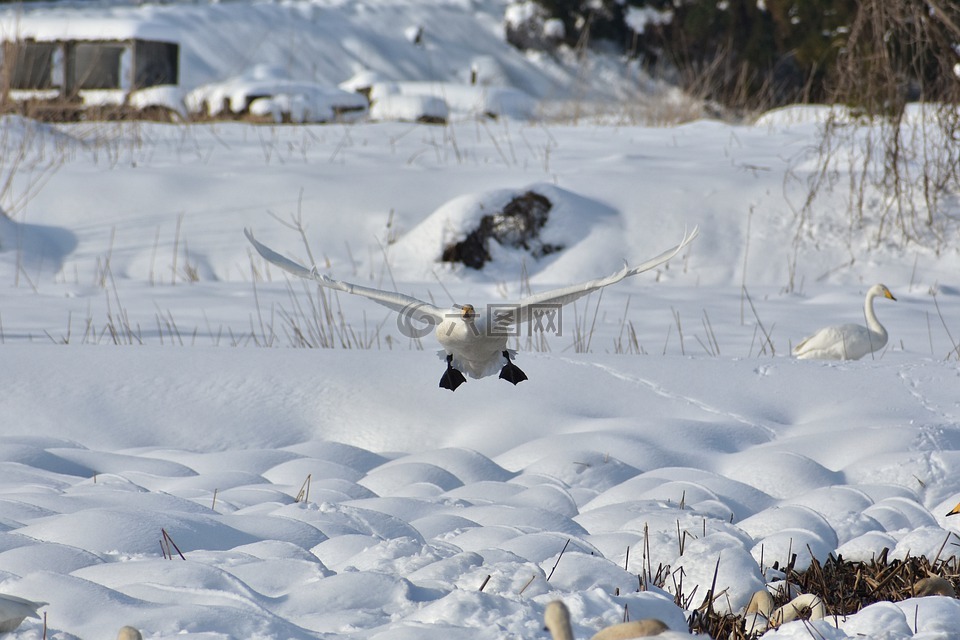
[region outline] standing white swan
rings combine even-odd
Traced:
[[[398,325],[405,335],[423,337],[435,327],[435,335],[442,348],[447,367],[438,386],[453,391],[465,381],[464,372],[477,379],[499,372],[499,377],[516,385],[528,377],[512,361],[515,352],[506,348],[508,337],[517,333],[514,327],[522,323],[538,324],[543,318],[537,314],[558,313],[559,308],[604,287],[614,284],[626,278],[654,268],[670,260],[698,235],[696,226],[678,245],[635,267],[626,267],[609,276],[528,296],[515,303],[500,303],[488,306],[485,313],[481,313],[471,304],[455,305],[454,309],[441,309],[430,303],[399,293],[375,289],[336,280],[319,272],[315,266],[309,269],[279,254],[257,241],[249,229],[245,229],[245,235],[260,255],[269,262],[299,277],[316,280],[321,286],[368,298],[399,313]]]
[[[823,328],[799,343],[793,350],[793,354],[801,359],[855,360],[881,349],[885,346],[888,340],[888,333],[875,314],[873,304],[874,298],[881,297],[896,301],[896,299],[884,284],[876,284],[867,291],[864,306],[867,326],[856,324],[845,324]]]

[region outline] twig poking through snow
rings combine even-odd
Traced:
[[[568,538],[563,547],[555,563],[547,577],[545,581],[549,581],[552,576],[564,553],[568,545],[569,545],[570,539]]]

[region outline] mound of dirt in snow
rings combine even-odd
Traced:
[[[519,265],[533,276],[547,268],[560,271],[553,278],[558,281],[570,278],[595,276],[596,265],[591,263],[589,269],[582,268],[578,255],[602,247],[605,253],[620,254],[620,259],[612,259],[608,268],[617,268],[624,255],[622,219],[618,212],[601,203],[549,184],[535,184],[525,188],[496,190],[457,197],[442,205],[411,230],[401,235],[390,250],[392,265],[402,272],[409,267],[413,274],[426,268],[433,270],[437,263],[461,265],[494,277],[504,276],[515,277]]]
[[[547,197],[533,191],[528,191],[510,200],[500,211],[484,215],[475,229],[471,230],[463,240],[452,242],[444,246],[441,258],[444,262],[460,263],[475,269],[482,269],[485,264],[492,259],[489,249],[490,241],[496,242],[502,246],[526,250],[532,257],[537,258],[563,249],[562,245],[543,242],[540,236],[540,231],[548,221],[549,213],[553,205]]]

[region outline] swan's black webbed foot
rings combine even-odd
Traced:
[[[506,358],[507,362],[501,370],[499,377],[510,382],[515,385],[520,382],[528,379],[525,373],[511,361],[510,356],[508,351],[504,350],[501,354]]]
[[[467,381],[466,380],[463,374],[452,366],[452,354],[448,354],[446,358],[447,364],[447,368],[441,378],[439,385],[440,388],[445,388],[454,391],[463,383]]]

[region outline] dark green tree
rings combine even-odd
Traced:
[[[878,100],[889,105],[892,90],[905,99],[950,99],[958,80],[951,67],[960,61],[960,37],[957,33],[960,20],[960,0],[535,0],[547,17],[560,20],[565,27],[564,44],[571,46],[614,46],[627,55],[639,55],[654,70],[677,77],[680,85],[697,95],[732,107],[761,108],[795,102],[823,101],[861,103],[882,89],[888,93]],[[633,31],[627,16],[633,9],[658,11],[661,19]]]

